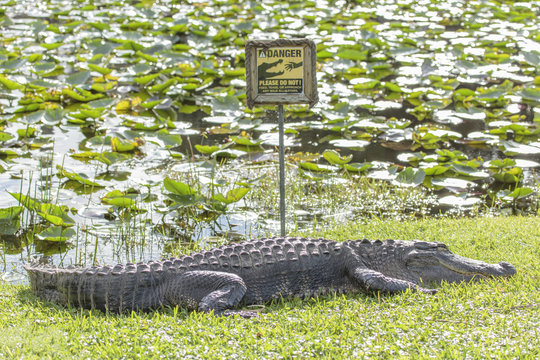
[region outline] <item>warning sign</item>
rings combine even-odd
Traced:
[[[304,47],[293,47],[287,48],[281,47],[279,48],[260,48],[256,50],[257,66],[257,75],[258,93],[263,93],[267,94],[276,93],[303,93],[303,77],[304,71],[303,67],[304,61]]]
[[[247,40],[245,61],[246,71],[246,104],[251,110],[255,105],[290,104],[307,104],[311,107],[317,103],[318,99],[316,75],[317,52],[315,43],[308,39],[278,39],[274,40]]]

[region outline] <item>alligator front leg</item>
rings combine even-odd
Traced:
[[[172,274],[167,282],[165,294],[165,299],[168,304],[172,306],[180,305],[189,309],[205,312],[209,312],[213,311],[217,315],[233,315],[237,314],[244,317],[249,317],[254,316],[251,312],[230,310],[240,303],[247,290],[245,283],[240,276],[231,273],[200,270],[202,271],[190,271],[179,274]]]
[[[394,293],[403,292],[409,289],[414,292],[419,291],[423,293],[433,294],[438,291],[435,289],[429,289],[423,288],[416,284],[411,282],[399,279],[388,277],[381,273],[367,268],[358,267],[353,270],[351,275],[362,288],[369,291],[387,293]]]

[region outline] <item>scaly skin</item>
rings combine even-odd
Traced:
[[[323,239],[289,238],[276,237],[228,245],[174,259],[144,263],[86,268],[61,268],[31,264],[26,266],[33,292],[43,299],[61,304],[118,313],[134,310],[148,310],[163,306],[182,306],[189,309],[220,314],[238,314],[248,317],[251,313],[231,310],[239,305],[262,304],[281,297],[310,297],[333,292],[343,293],[366,292],[397,293],[408,290],[434,294],[437,289],[429,289],[423,286],[444,281],[460,283],[487,277],[505,277],[514,275],[516,271],[513,266],[505,262],[490,264],[452,254],[444,244],[418,241],[374,241],[362,240],[338,242]]]

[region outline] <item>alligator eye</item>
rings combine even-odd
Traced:
[[[436,245],[433,243],[422,241],[416,241],[414,242],[414,246],[416,249],[423,250],[432,250]]]
[[[428,266],[436,266],[441,265],[439,261],[436,257],[428,255],[422,254],[418,254],[406,260],[406,263],[408,267],[424,268]]]
[[[405,259],[405,261],[408,266],[423,265],[432,263],[437,262],[438,264],[438,261],[434,255],[428,252],[422,251],[413,250],[408,253],[408,254]]]
[[[449,251],[449,249],[447,245],[443,243],[439,242],[435,244],[437,244],[437,250],[440,251]]]

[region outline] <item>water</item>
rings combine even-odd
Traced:
[[[0,167],[0,202],[2,210],[20,204],[10,193],[29,195],[41,202],[62,206],[75,234],[66,242],[38,240],[54,226],[42,216],[25,210],[18,219],[19,229],[9,221],[0,223],[4,279],[20,281],[24,264],[34,257],[59,265],[141,261],[228,242],[278,233],[279,226],[277,192],[277,115],[273,108],[247,111],[244,104],[243,49],[246,39],[306,36],[317,42],[319,103],[312,109],[296,106],[286,107],[286,138],[289,229],[304,231],[342,221],[364,221],[372,216],[405,217],[517,212],[538,213],[539,121],[538,69],[540,58],[536,14],[522,4],[484,1],[410,2],[388,0],[376,2],[321,1],[298,5],[247,3],[241,9],[228,4],[157,2],[147,7],[103,1],[72,4],[56,1],[0,1]],[[162,185],[166,176],[194,187],[203,199],[198,203],[181,207]],[[227,205],[226,211],[215,211],[215,196],[245,186],[252,190],[241,200]],[[356,174],[328,161],[321,155],[327,150],[336,150],[342,158],[350,157],[349,166],[366,169]],[[107,203],[107,195],[116,189],[136,204],[130,212]],[[421,185],[403,180],[402,171],[434,171],[446,167],[444,174],[427,175]],[[517,187],[535,191],[524,198],[515,200],[509,195]],[[515,161],[497,169],[492,163],[495,159]],[[102,187],[82,186],[80,178],[97,183]],[[134,147],[120,154],[113,145]],[[61,174],[72,173],[72,181]]]

